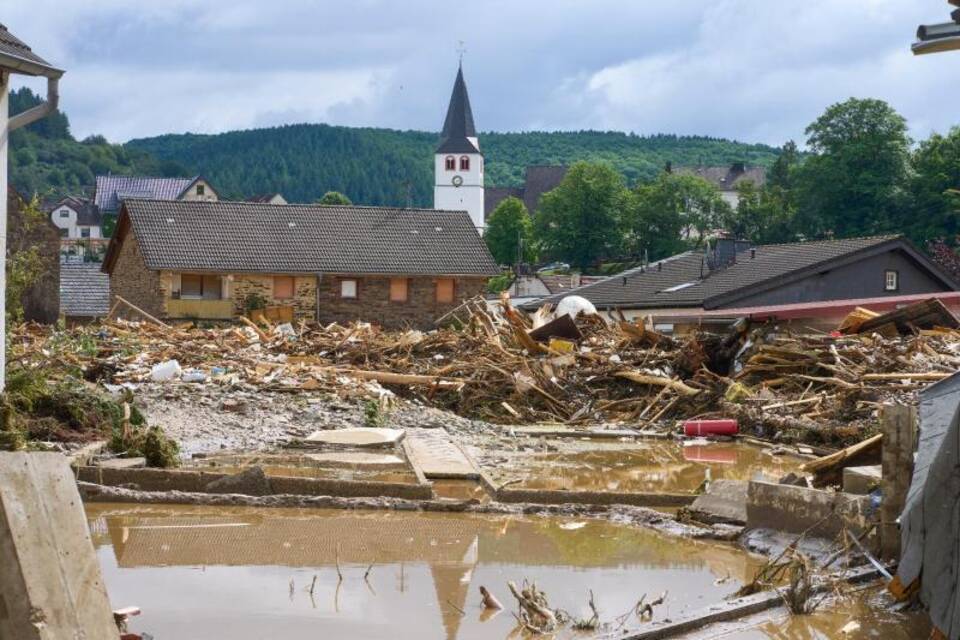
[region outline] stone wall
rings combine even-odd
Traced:
[[[131,229],[123,240],[113,267],[110,280],[111,307],[118,295],[156,317],[165,316],[165,299],[160,272],[148,270]],[[124,305],[117,308],[118,315],[136,319],[137,314]],[[169,280],[165,284],[169,292]]]
[[[455,302],[448,304],[437,303],[435,297],[435,277],[409,277],[408,300],[404,302],[391,302],[389,298],[390,277],[338,275],[324,274],[320,282],[319,321],[323,324],[334,322],[343,324],[358,320],[370,322],[391,329],[411,327],[422,328],[432,328],[434,320],[459,305],[464,300],[483,293],[486,287],[486,278],[457,278],[454,293]],[[340,297],[340,282],[344,279],[356,279],[358,283],[358,295],[356,299],[344,299]]]
[[[245,314],[245,303],[248,296],[255,293],[264,299],[268,306],[279,305],[294,305],[295,320],[310,320],[316,318],[316,276],[296,276],[294,280],[294,297],[290,299],[276,299],[273,295],[273,275],[245,274],[238,274],[233,276],[229,289],[231,297],[234,301],[234,313],[239,316]]]

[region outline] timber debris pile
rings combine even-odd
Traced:
[[[876,321],[876,314],[860,309],[834,333],[793,333],[771,323],[752,327],[742,321],[722,335],[700,332],[669,338],[636,322],[605,320],[596,315],[550,317],[549,308],[527,315],[504,303],[493,307],[477,299],[463,306],[446,324],[432,331],[386,331],[368,323],[319,325],[312,322],[275,325],[265,322],[207,328],[191,322],[174,326],[117,320],[63,330],[24,324],[11,331],[11,362],[22,369],[48,371],[50,376],[73,376],[117,390],[147,383],[196,383],[263,392],[323,392],[346,398],[374,399],[395,394],[471,418],[509,424],[550,422],[574,425],[613,423],[647,428],[672,427],[676,420],[691,418],[736,417],[743,432],[790,441],[837,444],[859,441],[873,432],[879,406],[887,401],[909,401],[921,386],[946,377],[960,366],[960,331],[954,326],[909,327],[905,332]],[[865,322],[871,322],[882,331],[855,332]]]

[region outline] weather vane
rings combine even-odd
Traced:
[[[459,55],[459,61],[461,65],[462,63],[463,57],[466,52],[465,43],[462,39],[458,41],[458,46],[456,50]]]

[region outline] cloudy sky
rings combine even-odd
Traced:
[[[788,139],[802,140],[804,127],[832,103],[851,96],[884,98],[908,118],[915,138],[960,123],[960,52],[914,58],[909,49],[917,24],[947,21],[950,6],[943,0],[371,0],[0,0],[1,21],[50,61],[68,71],[61,84],[62,102],[78,137],[100,132],[113,141],[172,132],[213,132],[299,122],[436,130],[441,126],[456,66],[459,41],[465,42],[464,67],[478,128],[498,131],[596,129],[707,135],[779,144]]]

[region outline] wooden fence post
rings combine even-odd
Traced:
[[[880,413],[881,431],[883,435],[882,452],[882,475],[881,486],[882,490],[881,517],[881,556],[890,559],[899,558],[901,538],[897,519],[903,511],[913,472],[917,425],[917,413],[915,407],[897,404],[883,406]]]

